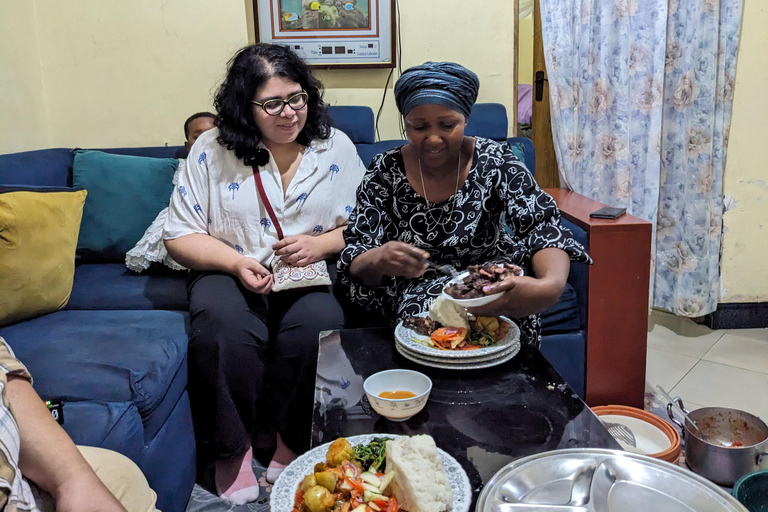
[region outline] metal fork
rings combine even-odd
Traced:
[[[621,423],[617,423],[603,422],[607,430],[613,437],[630,445],[633,447],[636,447],[636,439],[633,433],[629,427]]]
[[[434,268],[438,271],[446,275],[450,275],[454,280],[459,274],[453,266],[449,264],[438,265],[431,261],[427,260],[428,265]]]

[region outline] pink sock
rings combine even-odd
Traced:
[[[241,505],[258,500],[260,490],[258,482],[252,470],[252,450],[250,447],[242,456],[227,460],[222,460],[216,461],[216,469],[215,480],[217,493],[223,498],[237,505]]]
[[[267,482],[274,483],[286,467],[299,456],[283,443],[279,434],[277,434],[277,446],[271,462],[269,464],[267,469],[266,478]]]

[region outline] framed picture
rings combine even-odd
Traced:
[[[395,68],[395,0],[253,0],[256,41],[287,45],[311,65],[325,69],[340,68]]]

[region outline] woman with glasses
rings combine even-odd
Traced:
[[[277,258],[297,268],[324,260],[335,261],[343,245],[342,231],[355,204],[355,191],[365,170],[350,139],[331,127],[326,105],[322,100],[322,86],[304,62],[290,50],[280,45],[257,44],[240,50],[230,62],[228,73],[215,98],[216,127],[200,136],[191,149],[186,167],[173,194],[164,233],[166,247],[174,259],[191,270],[188,287],[191,318],[188,364],[190,397],[199,449],[199,461],[214,460],[216,493],[238,504],[258,499],[258,483],[251,468],[253,437],[264,428],[265,417],[274,418],[278,445],[266,476],[272,482],[286,465],[309,446],[319,331],[343,328],[343,313],[329,286],[313,286],[274,292],[271,268]],[[335,264],[327,267],[334,280]]]
[[[591,261],[584,250],[561,225],[559,212],[551,196],[542,191],[507,143],[465,135],[464,130],[479,89],[478,77],[470,70],[451,62],[429,62],[405,70],[395,84],[395,101],[404,119],[407,144],[375,157],[359,189],[356,208],[345,231],[346,244],[339,261],[340,281],[346,285],[353,302],[371,311],[381,312],[391,323],[426,311],[450,278],[429,265],[450,265],[459,271],[476,264],[509,262],[524,268],[524,277],[513,277],[490,286],[486,294],[505,292],[497,301],[469,311],[480,316],[507,315],[520,326],[522,342],[537,346],[541,343],[539,313],[556,303],[564,290],[569,270],[569,259],[585,262]]]

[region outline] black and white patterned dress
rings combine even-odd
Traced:
[[[376,156],[358,189],[357,203],[344,234],[346,245],[339,258],[340,284],[347,287],[351,301],[370,310],[381,312],[393,323],[407,316],[427,311],[433,299],[439,296],[448,278],[430,267],[421,278],[385,277],[378,287],[365,286],[349,274],[349,267],[353,259],[369,249],[378,247],[389,241],[405,242],[429,252],[431,260],[438,264],[449,263],[461,270],[472,264],[507,261],[521,266],[527,275],[532,275],[531,258],[534,253],[544,248],[555,247],[566,251],[573,260],[587,263],[591,261],[584,249],[560,223],[560,213],[553,199],[538,187],[531,174],[506,144],[482,138],[476,138],[472,167],[456,198],[455,209],[452,197],[441,203],[427,205],[423,197],[418,195],[406,178],[401,147]],[[538,314],[516,320],[526,343],[540,345],[540,322]]]

